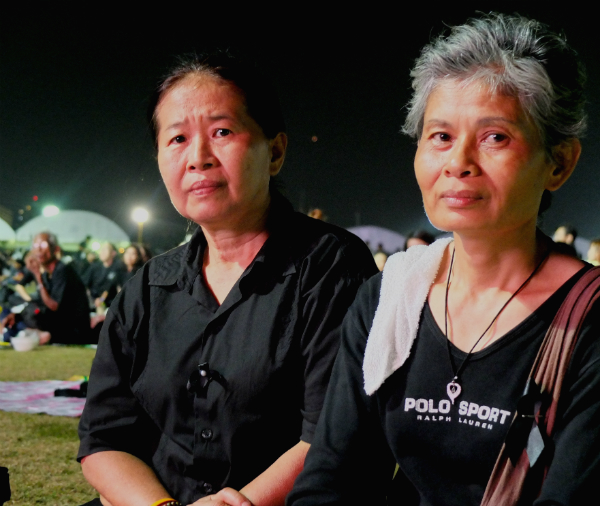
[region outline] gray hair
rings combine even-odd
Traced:
[[[452,28],[449,35],[439,37],[424,48],[411,73],[414,93],[408,105],[408,113],[402,131],[416,138],[421,136],[426,105],[430,95],[443,80],[457,80],[467,85],[476,81],[483,81],[495,92],[500,92],[517,98],[536,126],[547,153],[551,155],[551,148],[566,139],[582,137],[587,125],[584,104],[583,86],[585,81],[585,71],[575,52],[567,43],[564,37],[553,32],[543,24],[517,15],[513,16],[493,13],[482,17],[469,20],[466,24]]]

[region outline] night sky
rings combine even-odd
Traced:
[[[145,238],[158,249],[171,248],[183,238],[187,225],[171,205],[159,175],[145,121],[146,101],[157,81],[178,54],[224,46],[239,47],[269,62],[273,68],[288,127],[290,144],[282,175],[285,192],[297,209],[323,208],[330,222],[346,227],[373,224],[403,233],[428,226],[413,173],[414,141],[399,132],[404,116],[403,107],[410,95],[409,70],[421,47],[447,24],[461,23],[476,10],[429,4],[395,19],[381,6],[373,14],[343,12],[325,18],[318,14],[318,5],[289,6],[285,15],[234,12],[232,5],[223,3],[215,12],[174,7],[153,16],[151,22],[122,11],[83,13],[56,4],[55,9],[0,16],[0,204],[15,212],[14,228],[20,227],[17,211],[30,203],[34,208],[24,219],[37,215],[45,204],[54,204],[63,209],[83,209],[98,212],[114,220],[135,238],[136,225],[130,219],[132,207],[145,205],[153,216],[145,228]],[[570,43],[579,51],[588,69],[589,133],[583,141],[583,154],[574,176],[556,195],[543,227],[549,233],[561,222],[572,222],[586,238],[600,236],[600,179],[596,161],[600,153],[599,134],[600,51],[595,16],[570,4],[570,12],[537,7],[535,2],[503,3],[502,12],[518,12],[563,29]]]

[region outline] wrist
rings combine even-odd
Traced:
[[[182,506],[181,503],[176,500],[172,498],[163,498],[151,504],[150,506]]]

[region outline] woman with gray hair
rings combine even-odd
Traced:
[[[389,258],[383,273],[363,285],[344,322],[342,341],[319,424],[303,470],[288,500],[288,505],[399,503],[409,505],[583,504],[600,476],[600,339],[600,272],[585,263],[555,251],[552,241],[537,229],[537,215],[549,205],[549,193],[560,188],[573,172],[581,151],[579,138],[585,131],[582,66],[565,40],[538,22],[520,17],[492,14],[456,27],[424,48],[412,72],[414,93],[403,131],[418,139],[414,168],[429,220],[439,229],[453,232],[453,238],[441,239],[429,246],[417,246]]]

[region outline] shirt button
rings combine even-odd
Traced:
[[[205,440],[209,440],[211,439],[213,435],[213,431],[212,430],[207,428],[208,429],[203,429],[201,432],[201,437]]]
[[[206,494],[210,494],[213,490],[213,488],[211,484],[206,482],[203,485],[203,490]]]

